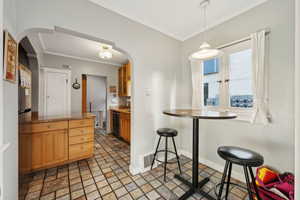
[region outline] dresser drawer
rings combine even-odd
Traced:
[[[77,128],[69,129],[69,136],[76,136],[89,134],[93,134],[94,132],[94,127],[83,127],[81,128]]]
[[[92,156],[93,152],[93,148],[94,144],[93,142],[89,142],[87,143],[78,144],[70,145],[69,148],[69,160],[71,160],[79,158],[88,156]]]
[[[88,134],[82,135],[69,137],[69,145],[84,143],[93,141],[94,134],[90,133]]]
[[[68,121],[60,121],[58,122],[50,122],[40,123],[36,123],[32,124],[31,130],[33,133],[36,132],[42,132],[51,131],[55,130],[68,129]]]
[[[73,128],[84,127],[90,126],[94,127],[94,120],[92,119],[84,119],[80,120],[70,120],[69,123],[69,128]]]

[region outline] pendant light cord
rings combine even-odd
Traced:
[[[202,8],[203,8],[203,41],[206,41],[205,33],[207,24],[207,18],[206,20],[207,16],[207,13],[206,12],[207,6],[209,2],[207,2],[209,1],[205,2]]]

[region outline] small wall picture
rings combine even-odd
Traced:
[[[117,91],[116,86],[110,86],[109,88],[109,92],[112,93],[116,93]]]
[[[18,45],[17,43],[10,34],[6,31],[4,31],[4,79],[13,83],[16,83],[17,70],[18,60]]]

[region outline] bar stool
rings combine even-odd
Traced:
[[[218,148],[218,155],[226,161],[221,183],[217,200],[221,199],[226,177],[228,171],[228,175],[227,184],[225,198],[227,200],[228,197],[230,181],[232,168],[232,164],[243,166],[246,181],[248,194],[249,194],[249,200],[253,200],[252,192],[251,189],[252,189],[249,177],[248,171],[250,172],[250,176],[252,180],[252,184],[256,194],[258,200],[262,200],[259,196],[258,190],[256,184],[254,175],[252,169],[252,167],[258,167],[264,164],[264,157],[259,154],[253,151],[246,149],[238,147],[228,146],[223,146]],[[228,169],[229,166],[229,171]]]
[[[178,156],[175,142],[174,137],[176,137],[178,133],[177,130],[169,128],[161,128],[157,130],[157,134],[159,135],[159,140],[154,155],[151,166],[151,170],[152,170],[155,160],[161,163],[164,163],[164,181],[166,181],[166,170],[167,164],[169,164],[177,162],[179,169],[179,170],[181,174],[181,169],[180,165],[179,156]],[[167,161],[168,155],[168,153],[171,153],[176,155],[176,160],[175,162],[171,162]],[[175,152],[171,151],[168,150],[168,138],[172,138],[172,140]],[[157,153],[161,153],[159,152],[164,152],[165,154],[165,160],[163,161],[156,159]],[[160,144],[161,138],[161,137],[165,137],[165,149],[159,150],[158,149]]]

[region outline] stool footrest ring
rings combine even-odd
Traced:
[[[177,160],[173,161],[167,161],[167,162],[159,160],[160,159],[155,158],[155,160],[161,163],[173,164],[179,162]],[[157,153],[163,153],[167,151],[168,153],[172,153],[172,154],[176,155],[176,153],[172,151],[166,150],[158,150]]]

